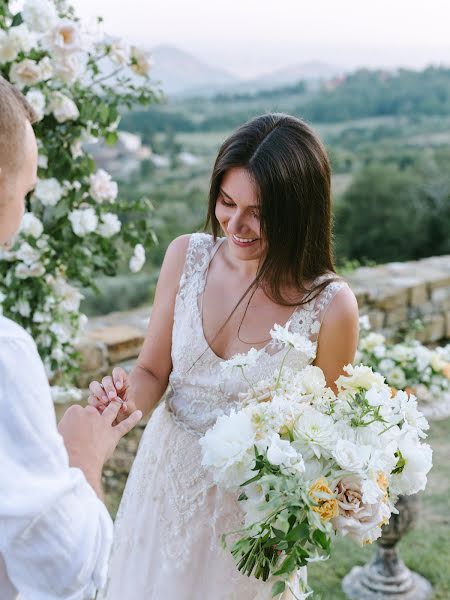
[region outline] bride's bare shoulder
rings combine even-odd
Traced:
[[[183,269],[190,240],[192,234],[184,234],[174,239],[167,248],[161,270],[161,274],[166,274],[171,277],[175,277],[177,281],[181,275]]]

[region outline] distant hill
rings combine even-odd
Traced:
[[[251,80],[248,82],[260,85],[265,85],[269,84],[275,86],[286,84],[291,84],[300,80],[312,82],[331,79],[344,73],[344,69],[337,66],[317,61],[310,61],[312,62],[299,63],[280,69],[268,73]]]
[[[238,83],[239,79],[224,69],[213,67],[203,62],[190,54],[170,45],[158,45],[151,50],[154,62],[154,66],[152,70],[152,79],[161,81],[163,91],[168,95],[174,95],[194,93],[198,90],[211,88],[218,89]]]

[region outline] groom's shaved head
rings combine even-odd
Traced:
[[[12,85],[0,76],[0,169],[15,172],[21,164],[24,156],[25,146],[26,122],[34,123],[36,120],[36,114],[23,95]]]

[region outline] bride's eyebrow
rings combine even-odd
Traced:
[[[224,189],[220,187],[220,192],[230,200],[233,202],[235,202],[233,198],[228,194],[227,193]],[[252,205],[247,207],[249,209],[259,209],[259,206],[255,205]]]

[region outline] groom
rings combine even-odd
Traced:
[[[21,327],[2,316],[0,302],[0,600],[12,600],[20,596],[20,600],[82,600],[94,597],[96,589],[104,585],[112,537],[112,521],[103,502],[101,475],[103,464],[112,454],[120,438],[136,425],[142,415],[138,410],[118,425],[113,425],[121,406],[121,401],[111,402],[101,416],[93,407],[74,406],[68,409],[57,428],[54,410],[44,369],[32,339]],[[7,244],[19,229],[24,210],[24,198],[34,187],[37,177],[37,145],[31,124],[34,120],[33,111],[19,92],[0,76],[0,245]]]

